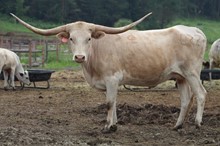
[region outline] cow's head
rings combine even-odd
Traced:
[[[74,60],[79,63],[84,63],[82,62],[87,61],[89,51],[87,50],[91,49],[92,45],[92,39],[98,39],[105,35],[105,33],[110,34],[116,34],[124,32],[130,29],[135,26],[141,22],[148,16],[153,13],[149,13],[140,19],[130,24],[123,27],[114,28],[90,23],[82,22],[76,22],[57,27],[50,29],[41,29],[34,27],[20,19],[12,13],[11,15],[16,18],[19,22],[32,31],[38,34],[48,36],[53,35],[57,35],[60,40],[65,43],[69,42],[71,49],[73,53],[73,60]]]
[[[30,85],[30,82],[29,75],[28,71],[24,71],[23,73],[19,73],[20,77],[19,80],[25,84]]]

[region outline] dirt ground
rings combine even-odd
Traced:
[[[215,81],[211,88],[210,82],[205,82],[205,87],[208,92],[203,119],[203,124],[200,129],[196,129],[194,123],[194,119],[196,112],[196,101],[194,104],[184,125],[183,129],[176,131],[172,130],[178,116],[180,104],[178,91],[174,87],[174,82],[170,81],[164,83],[153,89],[141,90],[137,92],[130,91],[120,87],[117,101],[118,123],[118,130],[114,133],[104,134],[100,131],[105,126],[106,116],[105,97],[104,93],[90,87],[84,80],[81,71],[64,70],[66,71],[57,71],[52,74],[50,81],[51,88],[47,89],[25,88],[22,90],[11,91],[3,91],[3,82],[0,81],[1,88],[0,91],[0,145],[30,145],[69,146],[74,145],[87,146],[94,146],[98,145],[107,146],[111,145],[116,146],[173,145],[220,145],[220,81]],[[45,82],[39,82],[37,86],[44,86]]]

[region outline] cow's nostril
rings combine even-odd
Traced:
[[[75,57],[75,61],[80,63],[84,61],[85,61],[85,56],[83,55],[76,55]]]

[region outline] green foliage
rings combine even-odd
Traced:
[[[129,24],[133,22],[129,19],[123,18],[122,18],[120,19],[119,20],[115,22],[114,27],[121,27]]]
[[[28,6],[24,6],[24,0],[16,0],[16,4],[15,7],[16,11],[16,15],[23,16],[26,14],[29,9],[29,7]]]
[[[220,1],[218,0],[156,0],[122,0],[124,1],[116,0],[91,0],[93,1],[85,0],[61,0],[57,1],[53,0],[15,0],[0,0],[1,7],[0,8],[0,13],[7,14],[7,15],[12,12],[23,18],[26,16],[32,19],[36,19],[49,22],[64,23],[68,23],[80,20],[108,26],[113,26],[115,22],[122,18],[125,18],[134,21],[141,17],[149,12],[153,12],[153,14],[148,20],[141,23],[140,26],[141,29],[154,28],[162,28],[177,17],[188,17],[192,18],[197,17],[206,17],[212,19],[220,19]]]

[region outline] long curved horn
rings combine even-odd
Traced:
[[[95,31],[102,31],[108,34],[115,34],[124,32],[130,29],[135,26],[141,22],[147,17],[153,13],[151,12],[149,13],[140,19],[128,25],[121,27],[116,28],[103,26],[101,25],[95,25]]]
[[[22,20],[13,14],[11,12],[10,14],[23,25],[27,28],[34,32],[38,34],[47,36],[54,35],[58,34],[59,32],[66,31],[66,25],[60,26],[50,29],[40,29],[30,25],[30,24],[27,23]]]

